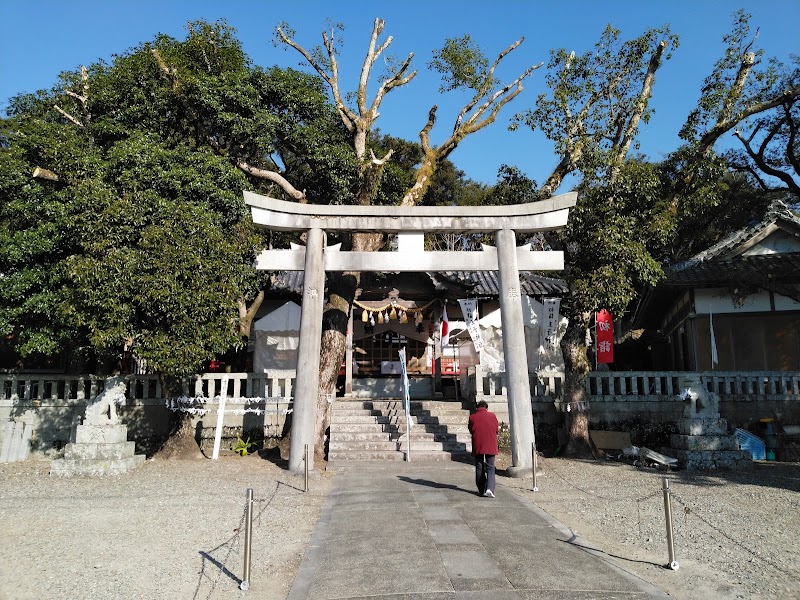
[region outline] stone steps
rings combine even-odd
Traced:
[[[51,461],[50,474],[60,476],[92,476],[121,475],[143,464],[145,460],[145,455],[135,455],[123,458],[107,459],[60,459]]]
[[[408,439],[405,432],[379,431],[363,430],[365,431],[348,431],[337,429],[335,431],[335,438],[337,442],[352,441],[371,441]],[[456,443],[467,444],[471,443],[471,436],[468,434],[457,434],[446,432],[429,432],[419,431],[412,429],[411,436],[412,442],[425,442],[427,441],[445,443]]]
[[[406,417],[402,402],[398,399],[340,400],[332,404],[328,460],[405,460],[410,449],[412,460],[428,461],[445,460],[463,460],[471,454],[471,438],[467,426],[469,411],[459,403],[437,400],[417,400],[410,402],[411,424],[410,437],[407,432]]]

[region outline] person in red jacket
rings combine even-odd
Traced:
[[[499,424],[495,415],[488,411],[488,405],[484,400],[477,403],[477,410],[469,418],[468,429],[472,436],[472,453],[475,458],[476,485],[480,496],[495,498],[495,462],[498,451],[497,435],[499,428]]]

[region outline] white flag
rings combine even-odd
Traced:
[[[713,324],[713,314],[709,313],[710,331],[711,357],[712,369],[719,361],[719,360],[715,337],[714,329]]]

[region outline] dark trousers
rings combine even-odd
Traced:
[[[476,485],[481,496],[489,488],[494,494],[496,482],[495,463],[496,456],[494,455],[480,454],[475,456],[475,463]]]

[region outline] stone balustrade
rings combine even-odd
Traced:
[[[608,423],[621,422],[632,418],[661,421],[677,421],[683,408],[681,381],[687,373],[674,371],[595,371],[588,375],[585,383],[591,423]],[[704,371],[698,373],[702,382],[710,392],[719,394],[721,414],[736,426],[748,425],[762,418],[777,418],[785,424],[800,424],[800,371],[760,372],[736,372]],[[556,423],[564,418],[558,414],[566,409],[562,395],[565,373],[548,371],[530,374],[531,382],[532,410],[537,417],[545,422]],[[505,392],[504,373],[484,372],[480,366],[469,367],[466,394],[477,401],[484,400],[502,416],[504,412]]]
[[[105,379],[97,376],[36,373],[0,373],[0,423],[11,421],[25,422],[32,430],[31,447],[34,453],[48,453],[69,440],[71,432],[84,414],[86,402],[102,391]],[[227,378],[225,426],[247,432],[262,429],[267,436],[281,436],[285,431],[287,413],[291,410],[296,378],[295,371],[277,371],[263,374],[243,373],[206,373],[184,378],[181,391],[186,398],[202,399],[191,405],[202,409],[191,417],[203,437],[212,437],[216,419],[216,397],[222,393],[223,382]],[[590,422],[611,424],[636,419],[658,422],[677,422],[683,409],[680,386],[681,372],[596,371],[589,374],[586,383]],[[720,414],[733,426],[745,428],[762,418],[773,417],[788,425],[800,425],[800,372],[729,372],[708,371],[698,373],[707,389],[720,395]],[[127,375],[127,400],[118,410],[121,420],[127,425],[130,439],[157,438],[168,430],[169,416],[158,375]],[[560,372],[531,373],[530,386],[533,412],[538,422],[562,423],[564,374]],[[470,367],[465,396],[471,400],[486,400],[501,419],[507,416],[507,393],[503,373],[484,372],[478,367]]]
[[[295,378],[295,371],[276,371],[262,374],[240,373],[205,373],[183,378],[181,382],[182,395],[186,401],[175,406],[195,409],[191,415],[193,424],[203,439],[212,438],[216,420],[217,399],[222,393],[223,383],[227,378],[225,427],[246,431],[263,430],[267,436],[280,437],[284,433],[287,415],[291,410]],[[103,390],[105,378],[100,376],[33,373],[0,374],[0,423],[15,421],[25,423],[33,432],[30,443],[33,453],[49,455],[69,441],[85,413],[87,400],[94,398]],[[163,437],[169,428],[169,412],[158,375],[126,375],[127,386],[126,400],[117,409],[121,421],[127,425],[130,439],[138,441]],[[5,428],[0,428],[0,437],[4,435]]]

